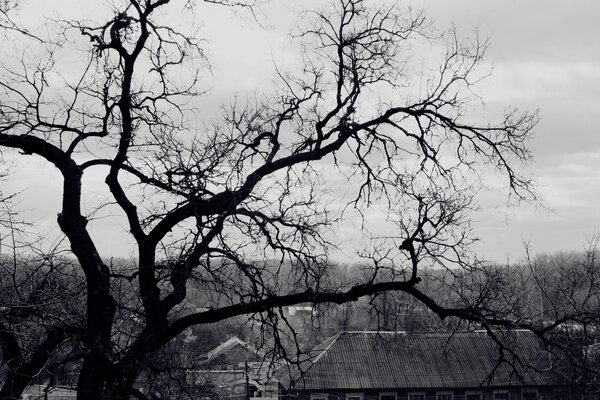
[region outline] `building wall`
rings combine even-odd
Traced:
[[[359,393],[363,394],[363,400],[379,400],[380,393],[395,393],[397,396],[397,400],[408,400],[409,391],[403,390],[383,390],[379,391],[367,390],[329,390],[331,391],[317,392],[303,391],[282,393],[279,399],[288,400],[311,400],[311,393],[327,393],[327,400],[345,400],[348,394]],[[522,400],[521,394],[525,388],[500,388],[488,389],[475,388],[471,389],[451,390],[444,389],[434,390],[415,390],[410,392],[425,392],[425,400],[437,400],[437,392],[451,392],[453,395],[453,400],[466,400],[466,392],[477,392],[481,394],[481,400],[494,400],[493,391],[504,391],[508,392],[509,400]],[[577,398],[569,389],[561,387],[531,387],[526,390],[537,392],[537,400],[576,400]]]

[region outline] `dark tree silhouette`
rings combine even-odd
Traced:
[[[471,238],[468,218],[481,170],[490,164],[506,177],[511,194],[523,199],[531,195],[530,182],[515,169],[531,157],[526,144],[538,117],[512,110],[501,121],[479,123],[469,115],[473,86],[483,75],[478,68],[487,46],[476,39],[463,43],[455,32],[435,33],[423,15],[394,5],[371,10],[360,0],[340,0],[324,11],[309,11],[302,17],[306,24],[294,36],[304,50],[304,65],[289,73],[279,72],[279,86],[254,101],[226,108],[222,119],[201,124],[190,102],[202,93],[197,80],[205,61],[202,43],[194,36],[165,25],[163,16],[180,4],[167,0],[125,0],[115,2],[114,16],[104,21],[60,21],[63,30],[51,41],[40,41],[34,56],[25,55],[20,63],[6,63],[0,79],[0,147],[17,150],[23,157],[38,155],[62,175],[62,203],[57,220],[86,281],[84,351],[77,392],[80,399],[128,399],[146,361],[187,328],[247,314],[261,320],[265,329],[285,322],[280,308],[299,303],[345,303],[386,291],[401,291],[412,296],[441,317],[453,316],[483,323],[513,327],[514,322],[477,307],[445,307],[419,288],[421,266],[469,267]],[[364,211],[374,204],[384,207],[399,229],[392,237],[375,237],[364,232],[374,245],[362,254],[366,267],[360,281],[332,282],[327,271],[327,250],[334,244],[326,233],[340,222],[349,208]],[[112,200],[126,217],[127,229],[138,249],[134,266],[119,269],[105,261],[112,255],[100,253],[90,233],[91,217],[83,211],[83,177],[92,170],[103,171]],[[425,41],[446,46],[438,69],[417,78],[421,90],[414,91],[414,74],[407,66],[413,46]],[[343,209],[322,200],[323,183],[316,166],[320,165],[356,184],[352,199]],[[66,48],[87,49],[87,56],[63,71],[59,55]],[[207,307],[186,309],[185,299],[191,286],[201,292]],[[135,296],[125,301],[115,295],[116,288],[129,283]],[[244,2],[211,1],[215,4],[252,7]],[[53,86],[58,75],[64,83]]]
[[[53,383],[56,371],[70,359],[81,359],[80,344],[85,321],[81,304],[85,297],[85,288],[84,281],[76,265],[51,251],[43,253],[29,254],[26,258],[17,254],[20,250],[33,248],[31,243],[24,243],[18,240],[20,233],[17,224],[8,227],[13,231],[10,243],[4,243],[4,251],[12,250],[12,257],[5,255],[0,258],[0,359],[0,399],[19,399],[25,388],[41,376]]]

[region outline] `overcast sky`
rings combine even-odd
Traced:
[[[486,60],[493,66],[493,73],[478,89],[489,108],[513,106],[529,110],[540,110],[541,120],[532,143],[535,159],[526,169],[536,178],[543,206],[525,205],[507,208],[505,195],[494,191],[480,194],[480,212],[475,214],[473,226],[481,241],[478,248],[483,256],[499,261],[518,261],[524,255],[524,242],[529,242],[534,253],[576,250],[582,250],[589,239],[600,230],[600,133],[594,117],[600,112],[600,39],[600,2],[593,0],[563,2],[536,0],[483,1],[479,0],[423,0],[409,2],[414,8],[422,8],[440,30],[454,23],[462,34],[469,35],[477,27],[481,35],[491,38]],[[268,51],[254,53],[253,58],[261,65],[274,58],[280,62],[286,57],[278,46],[286,39],[283,28],[264,33],[260,40]],[[228,61],[220,64],[226,77],[245,68],[235,53],[219,54]],[[242,41],[239,36],[221,31],[216,40],[225,49]],[[276,13],[265,12],[273,24],[277,22],[277,13],[287,16],[286,9],[293,9],[289,2],[274,2]],[[240,48],[259,48],[250,40]],[[206,27],[213,30],[217,21],[208,21]],[[252,80],[245,80],[249,86],[253,85]]]
[[[600,36],[600,1],[529,1],[426,0],[422,3],[430,15],[439,21],[452,19],[460,27],[478,25],[483,33],[492,37],[488,57],[494,65],[494,72],[489,80],[483,97],[490,102],[502,102],[529,109],[540,109],[541,117],[532,146],[535,152],[535,159],[530,169],[537,178],[542,199],[551,212],[526,206],[508,210],[489,201],[482,202],[482,209],[475,224],[484,242],[481,251],[495,259],[522,254],[521,241],[530,241],[535,252],[552,252],[560,250],[581,250],[600,227],[600,131],[594,121],[600,110],[600,47],[596,39]]]
[[[504,196],[495,191],[481,194],[480,211],[475,214],[473,226],[481,241],[478,248],[483,256],[499,261],[517,261],[523,254],[523,241],[529,241],[534,252],[553,252],[561,250],[581,250],[589,239],[600,230],[600,133],[595,119],[600,110],[600,23],[600,3],[596,0],[574,1],[510,0],[416,0],[411,3],[416,8],[422,8],[441,30],[454,22],[461,33],[469,34],[477,26],[481,34],[490,37],[491,44],[487,60],[494,67],[492,75],[478,90],[490,108],[512,105],[529,110],[539,109],[541,117],[532,146],[536,157],[527,170],[536,177],[545,208],[531,205],[507,208]],[[225,101],[236,93],[244,93],[270,83],[274,64],[281,66],[293,64],[294,60],[286,33],[293,23],[292,10],[299,4],[306,6],[324,3],[316,0],[306,1],[272,0],[264,5],[265,28],[258,27],[252,19],[242,15],[237,17],[218,7],[201,4],[196,11],[202,21],[200,33],[205,36],[214,73],[211,100]],[[15,180],[8,184],[10,188],[27,189],[20,206],[44,229],[52,230],[58,208],[57,185],[60,181],[58,175],[29,160],[26,165],[21,164]],[[27,0],[20,15],[34,21],[42,12],[49,16],[94,13],[84,4],[100,2]],[[101,239],[100,247],[104,254],[122,256],[134,254],[125,240],[114,233],[114,220],[108,219],[93,226],[94,235]]]

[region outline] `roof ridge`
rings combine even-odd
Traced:
[[[377,331],[365,330],[363,331],[343,331],[338,333],[337,335],[346,334],[406,334],[409,332],[405,331]]]
[[[345,333],[346,332],[339,332],[331,338],[331,342],[318,354],[312,362],[311,367],[319,361],[327,352],[337,341],[341,335]]]
[[[223,350],[227,347],[234,343],[235,343],[243,345],[246,343],[240,339],[236,336],[233,336],[228,339],[212,349],[206,355],[207,358],[210,359]]]
[[[205,354],[207,360],[211,360],[217,355],[229,348],[232,348],[239,345],[252,352],[259,356],[264,356],[264,351],[243,340],[236,336],[232,336],[224,342],[213,348]]]
[[[341,331],[332,337],[344,334],[354,335],[355,334],[417,334],[440,335],[470,334],[475,334],[488,333],[488,331],[484,329],[477,329],[473,330],[466,329],[462,330],[445,331],[427,330],[417,330],[413,331],[399,330],[395,331],[371,330],[355,330]],[[532,331],[528,329],[492,329],[492,333],[502,333],[506,332],[511,333],[531,333]]]

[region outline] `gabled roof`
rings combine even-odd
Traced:
[[[303,390],[347,389],[353,390],[374,389],[407,389],[476,388],[482,386],[508,387],[513,386],[534,386],[559,384],[558,376],[550,370],[550,357],[533,333],[526,331],[509,331],[495,332],[495,337],[502,345],[484,332],[459,332],[342,332],[318,345],[301,364],[302,373],[294,374],[294,389]]]
[[[247,343],[240,339],[236,337],[231,337],[226,341],[222,343],[209,352],[207,354],[207,358],[210,359],[214,358],[223,353],[225,353],[237,346],[241,346],[253,352],[255,351]]]
[[[236,337],[232,337],[210,351],[206,355],[208,362],[218,357],[223,354],[227,353],[236,347],[240,346],[244,348],[249,352],[254,354],[258,357],[262,357],[265,355],[261,351],[248,344],[242,340]]]

